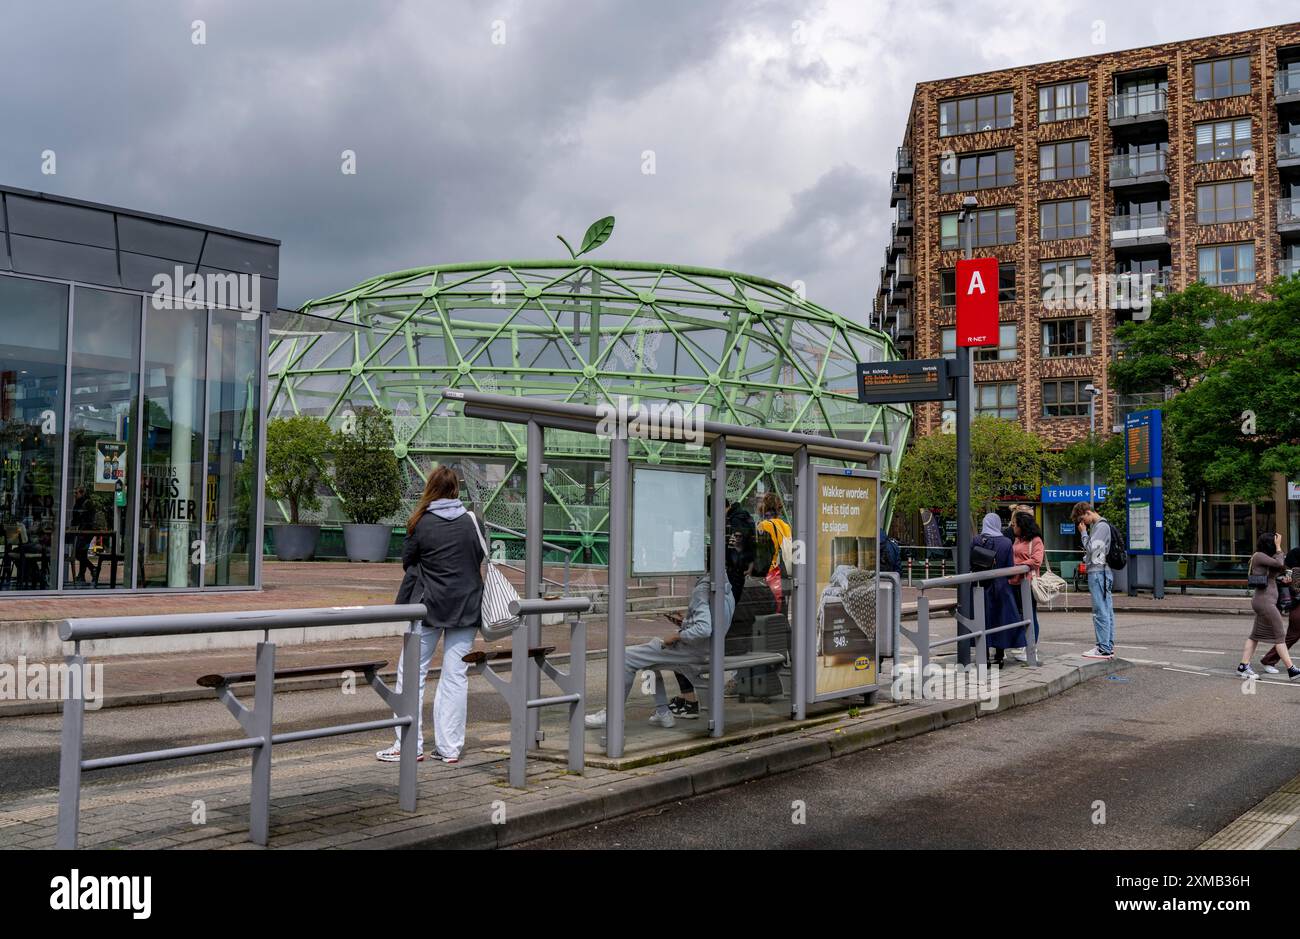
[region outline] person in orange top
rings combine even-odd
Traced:
[[[1017,512],[1012,517],[1011,526],[1013,538],[1013,559],[1015,565],[1025,565],[1029,567],[1029,573],[1025,575],[1014,575],[1008,579],[1011,584],[1018,585],[1023,577],[1028,577],[1031,581],[1038,576],[1041,571],[1045,556],[1045,546],[1037,525],[1032,515],[1026,512]],[[1036,609],[1036,599],[1031,589],[1030,593],[1032,616],[1036,642],[1039,634],[1039,626]],[[1021,603],[1021,590],[1013,591],[1018,607]],[[1020,612],[1022,619],[1024,614],[1023,608]]]

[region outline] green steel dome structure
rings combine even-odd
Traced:
[[[902,444],[910,428],[911,412],[905,405],[878,408],[857,403],[855,363],[896,358],[892,339],[805,300],[787,285],[747,274],[677,265],[576,258],[449,264],[400,271],[371,278],[351,289],[305,304],[300,312],[332,320],[338,329],[287,329],[274,337],[270,352],[271,417],[312,414],[339,426],[349,409],[376,405],[391,412],[408,501],[416,499],[434,462],[452,462],[462,471],[471,497],[491,523],[523,530],[524,428],[466,418],[439,394],[449,386],[587,404],[673,402],[702,409],[706,419]],[[608,512],[607,443],[588,434],[546,431],[546,539],[567,549],[575,562],[604,563]],[[736,452],[727,482],[730,497],[740,499],[774,488],[788,501],[792,483],[787,459]],[[631,459],[666,465],[706,466],[709,451],[668,442],[632,439]],[[341,522],[337,501],[329,495],[313,521]],[[283,508],[268,504],[268,519],[280,517]]]

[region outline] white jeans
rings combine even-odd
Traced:
[[[445,629],[434,627],[421,626],[419,680],[418,684],[420,725],[417,731],[417,752],[423,753],[423,699],[426,676],[440,636],[445,635],[441,673],[434,696],[433,715],[437,755],[451,758],[458,757],[464,745],[467,705],[469,664],[462,659],[471,650],[477,627]],[[403,661],[399,656],[396,686],[398,692],[402,691]],[[400,728],[396,728],[397,739],[400,745]]]

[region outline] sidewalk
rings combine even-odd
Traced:
[[[708,740],[704,721],[681,722],[672,732],[646,725],[650,705],[635,695],[628,709],[628,751],[654,752],[655,762],[619,771],[589,764],[583,776],[568,774],[562,763],[530,758],[526,790],[507,785],[507,757],[499,751],[509,729],[500,721],[472,721],[464,761],[454,767],[430,760],[419,765],[419,804],[415,814],[402,813],[397,806],[397,765],[377,763],[372,751],[392,737],[382,734],[338,738],[308,753],[291,746],[276,748],[272,792],[271,848],[501,847],[715,790],[984,716],[978,700],[883,703],[859,710],[835,706],[802,723],[756,717],[746,725],[734,713],[755,708],[728,703],[729,735],[722,741]],[[247,840],[249,761],[247,755],[161,769],[148,777],[86,785],[81,796],[81,847],[152,848],[176,847],[258,849]],[[1059,694],[1082,681],[1126,668],[1124,661],[1089,661],[1072,654],[1052,657],[1040,668],[1013,667],[1000,674],[999,712]],[[51,788],[0,806],[0,849],[52,847],[55,836],[58,790]],[[557,757],[566,745],[558,714],[545,719],[547,757]],[[603,697],[603,660],[588,664],[590,699]],[[600,750],[599,732],[587,731],[587,749],[594,757]],[[207,812],[203,824],[192,822],[199,800]],[[773,712],[788,711],[788,700],[772,703]],[[471,687],[471,696],[486,682],[479,676]],[[213,727],[228,735],[231,728],[214,720]]]
[[[1297,776],[1226,827],[1199,846],[1197,850],[1300,850],[1300,776]]]

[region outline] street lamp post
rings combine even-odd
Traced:
[[[1096,495],[1095,478],[1095,406],[1096,398],[1099,393],[1098,389],[1091,383],[1085,386],[1084,391],[1089,397],[1090,436],[1089,441],[1089,502],[1094,504]]]
[[[956,406],[957,464],[957,517],[956,557],[958,574],[970,573],[970,440],[972,409],[972,373],[970,347],[956,343],[957,380]],[[963,228],[963,258],[970,259],[973,255],[973,210],[979,205],[975,196],[964,196],[959,214],[959,222]],[[958,589],[958,605],[963,618],[973,619],[972,593],[970,584],[959,584]],[[961,641],[958,645],[958,664],[970,665],[971,643]],[[958,620],[958,635],[972,631]]]

